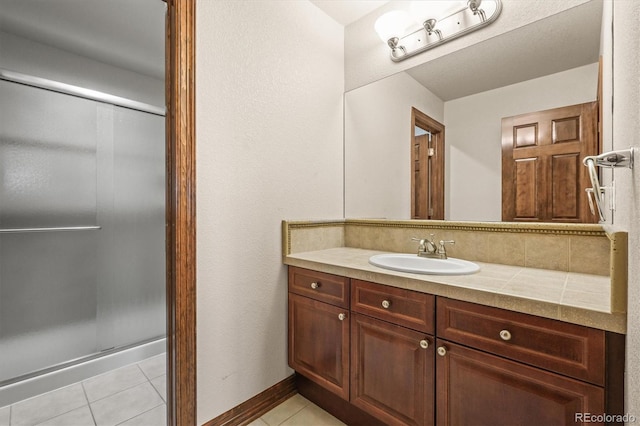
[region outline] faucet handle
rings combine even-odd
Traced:
[[[455,244],[455,241],[453,240],[440,240],[438,249],[438,253],[446,253],[445,244]]]

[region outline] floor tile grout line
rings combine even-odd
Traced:
[[[97,420],[96,422],[95,416],[92,409],[91,404],[88,398],[84,384],[84,382],[81,382],[81,385],[86,398],[88,407],[93,420],[94,425],[97,425]]]
[[[161,400],[165,402],[166,404],[165,398],[160,393],[156,387],[152,382],[150,379],[149,382],[156,393],[160,396]],[[160,377],[162,376],[157,376]]]
[[[124,423],[136,418],[153,410],[161,406],[165,406],[167,405],[163,402],[164,403],[155,406],[143,412],[137,414],[132,417],[129,418],[120,422],[115,425],[116,426],[122,425]]]
[[[82,405],[80,406],[76,406],[68,410],[42,420],[34,424],[30,424],[30,426],[37,426],[45,422],[63,415],[70,413],[70,412],[83,407]],[[81,382],[77,382],[70,385],[59,388],[49,392],[46,392],[42,394],[34,396],[34,397],[23,400],[26,401],[48,394],[55,392],[61,389],[68,388],[79,384],[82,390],[84,395],[84,388],[81,384]],[[12,408],[10,411],[10,426],[13,420],[12,417]],[[17,403],[10,405],[12,406],[18,404],[24,401],[19,401]],[[85,398],[86,400],[86,393]],[[88,406],[88,401],[87,404]]]
[[[145,380],[138,383],[132,384],[125,388],[120,389],[117,391],[110,394],[97,399],[93,401],[88,400],[88,395],[85,394],[89,403],[90,404],[91,404],[122,392],[145,383],[145,382],[149,382],[150,384],[150,381],[146,375],[145,375],[143,370],[138,366],[138,369],[142,372],[142,376],[146,379]],[[84,388],[84,383],[89,380],[91,380],[94,378],[90,378],[81,382],[79,382],[83,384],[83,390]],[[105,373],[101,375],[100,376],[102,376],[110,373]],[[135,363],[136,365],[137,367],[137,363]],[[95,377],[99,377],[99,376],[95,376]]]
[[[274,426],[279,426],[281,425],[296,415],[309,406],[309,403],[307,403],[294,413],[276,425]],[[262,420],[266,423],[270,426],[271,426],[266,420]]]
[[[89,405],[103,400],[119,394],[123,392],[128,391],[136,387],[143,385],[147,383],[151,385],[153,389],[153,386],[148,379],[146,381],[138,383],[122,389],[118,391],[106,396],[95,400],[90,402]]]
[[[150,380],[148,376],[145,372],[143,368],[138,364],[140,364],[139,362],[135,364],[140,371],[141,371],[143,375],[147,380],[147,381],[151,381]]]
[[[58,414],[52,417],[50,417],[41,421],[37,423],[32,425],[33,426],[37,426],[41,425],[46,422],[48,422],[52,420],[67,414],[71,413],[71,412],[79,409],[84,408],[84,406],[80,406],[66,412]],[[94,421],[94,425],[91,426],[95,426],[95,419]]]
[[[145,377],[150,381],[154,379],[163,375],[166,375],[166,367],[165,365],[164,372],[164,373],[154,377],[150,377],[139,364],[145,361],[140,361],[142,362],[137,362],[136,365],[142,372]]]

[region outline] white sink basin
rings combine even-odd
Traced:
[[[415,254],[406,254],[390,253],[375,255],[369,258],[369,263],[375,266],[396,271],[422,274],[443,275],[463,275],[475,273],[480,270],[479,266],[472,262],[455,258],[439,259],[420,257]]]

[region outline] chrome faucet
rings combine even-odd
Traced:
[[[440,240],[438,246],[435,245],[434,238],[435,234],[430,234],[430,239],[424,239],[412,238],[412,240],[420,242],[419,243],[418,251],[417,255],[423,257],[441,259],[447,259],[445,244],[455,244],[455,241],[451,240]]]

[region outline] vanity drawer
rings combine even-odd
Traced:
[[[288,274],[288,281],[289,291],[304,296],[348,309],[349,307],[349,278],[329,274],[290,266]]]
[[[438,297],[437,302],[437,334],[440,338],[470,346],[528,364],[603,386],[605,382],[605,331],[516,312]]]
[[[434,333],[434,317],[435,297],[431,295],[422,293],[354,279],[351,286],[352,311],[370,316],[412,329],[432,334]]]

